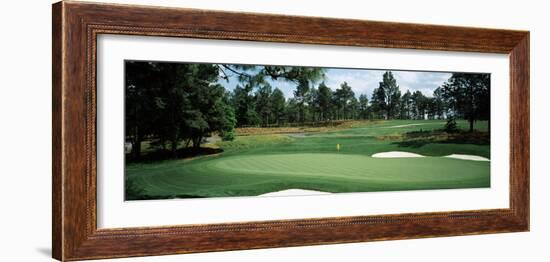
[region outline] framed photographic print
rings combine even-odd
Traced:
[[[59,260],[76,260],[399,239],[525,231],[529,230],[529,32],[507,30],[304,17],[64,1],[53,4],[53,257]]]

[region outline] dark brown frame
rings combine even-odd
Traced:
[[[529,32],[505,30],[397,23],[211,11],[187,9],[74,2],[60,2],[53,5],[53,115],[52,119],[53,133],[53,257],[62,261],[244,249],[401,239],[525,231],[529,231]],[[510,208],[485,210],[306,219],[257,222],[114,229],[97,229],[96,223],[96,42],[98,34],[117,34],[242,40],[413,49],[497,53],[510,54]]]

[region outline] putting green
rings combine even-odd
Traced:
[[[238,155],[219,157],[208,157],[187,161],[169,161],[156,165],[133,166],[130,171],[137,187],[146,189],[142,194],[155,198],[166,197],[193,197],[252,196],[292,188],[296,188],[332,192],[354,192],[443,188],[490,187],[489,162],[452,159],[440,157],[405,158],[373,158],[365,155],[329,153],[304,153],[282,154]],[[156,172],[160,168],[162,173]]]
[[[299,189],[329,192],[357,192],[460,188],[490,187],[490,162],[454,159],[442,157],[453,154],[460,154],[490,157],[490,144],[465,141],[433,141],[429,137],[422,138],[401,136],[406,133],[441,129],[444,124],[442,120],[391,120],[389,121],[364,121],[349,128],[307,133],[298,135],[276,134],[255,134],[238,136],[232,141],[220,141],[210,145],[223,149],[223,154],[189,159],[174,159],[152,162],[133,162],[125,165],[127,199],[191,198],[198,197],[252,196],[289,189]],[[398,151],[420,154],[428,157],[416,158],[371,158],[371,154]],[[478,121],[475,129],[486,133],[488,126],[487,121]],[[462,130],[468,127],[467,121],[461,120],[456,122]]]
[[[447,162],[456,164],[455,169],[462,170],[462,165],[470,163],[474,166],[480,166],[472,161],[461,163],[455,161],[446,161],[440,157],[434,158],[418,158],[413,160],[401,158],[387,159],[378,159],[361,155],[308,153],[310,154],[282,154],[237,156],[224,158],[207,164],[212,169],[225,173],[236,173],[252,175],[259,175],[302,176],[314,178],[333,177],[339,177],[349,179],[366,179],[378,181],[385,181],[389,180],[401,182],[406,181],[445,180],[456,178],[456,172],[446,172],[449,167]],[[398,168],[397,164],[404,166],[406,161],[406,168]],[[437,167],[445,167],[434,172]],[[463,179],[464,175],[459,176]]]

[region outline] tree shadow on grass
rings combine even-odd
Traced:
[[[143,155],[137,158],[132,156],[131,154],[127,154],[125,159],[127,163],[142,163],[153,162],[172,159],[182,159],[195,157],[200,156],[218,154],[223,152],[223,149],[219,148],[207,148],[203,147],[197,148],[188,147],[179,149],[174,153],[168,150],[164,150],[160,149]]]
[[[205,198],[203,196],[180,194],[155,195],[147,193],[145,189],[140,185],[131,179],[127,178],[125,182],[125,201],[140,200],[154,200],[167,199],[184,198],[182,199],[189,198]]]
[[[391,144],[395,144],[399,147],[406,147],[415,148],[419,148],[427,144],[432,143],[434,142],[430,140],[423,140],[415,139],[417,140],[402,141],[398,142],[394,142]]]
[[[398,141],[391,143],[401,147],[419,148],[427,144],[435,143],[450,144],[462,144],[485,145],[490,145],[490,136],[488,132],[480,132],[476,131],[472,132],[467,132],[447,133],[443,131],[439,130],[429,131],[424,131],[420,130],[403,134],[401,141]]]

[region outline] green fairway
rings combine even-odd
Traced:
[[[404,135],[410,132],[423,132],[441,129],[445,122],[440,120],[393,120],[391,121],[368,121],[360,122],[349,128],[308,133],[237,136],[235,140],[230,142],[215,142],[206,146],[218,147],[224,150],[222,154],[185,159],[180,159],[143,163],[131,163],[126,165],[127,187],[127,199],[245,196],[253,196],[286,189],[304,189],[328,192],[359,192],[401,190],[490,187],[490,162],[483,161],[461,160],[442,157],[453,154],[461,154],[490,157],[489,144],[456,143],[434,139],[431,135],[419,138],[412,138]],[[428,157],[412,158],[372,158],[372,154],[391,151],[401,151],[421,154]],[[487,123],[479,121],[475,126],[478,131],[487,131]],[[459,127],[465,129],[468,124],[464,121],[457,121]],[[338,151],[336,144],[341,145]]]

